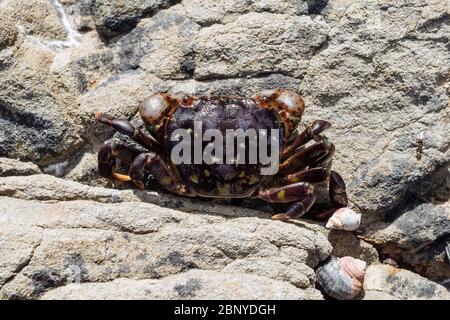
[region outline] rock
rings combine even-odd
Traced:
[[[52,2],[44,0],[35,0],[31,2],[24,0],[4,0],[0,8],[3,14],[12,17],[16,22],[16,23],[24,28],[26,33],[47,40],[54,40],[52,39],[64,40],[67,35],[63,24],[59,16],[59,14]]]
[[[248,288],[234,297],[294,297],[285,287],[295,289],[298,298],[320,297],[320,293],[314,289],[315,278],[313,268],[330,255],[332,249],[324,235],[306,223],[288,224],[271,220],[269,216],[257,211],[230,206],[216,205],[212,209],[206,201],[196,201],[149,192],[127,190],[123,191],[91,187],[45,175],[1,178],[0,184],[0,234],[11,234],[14,230],[31,229],[35,230],[38,245],[25,237],[32,237],[24,231],[24,239],[15,239],[20,243],[24,242],[24,251],[8,265],[7,279],[0,286],[0,298],[37,298],[48,291],[77,279],[81,282],[109,282],[123,277],[138,280],[163,278],[193,269],[211,270],[226,278],[229,273],[233,274],[230,283],[253,275],[262,279],[261,285],[280,285],[280,294],[275,294],[269,289],[265,295],[260,291]],[[217,296],[232,294],[232,290],[227,288],[216,292]],[[148,203],[152,201],[178,208],[175,210]],[[264,266],[273,266],[273,271],[264,272]],[[1,254],[9,255],[7,246]],[[30,245],[36,246],[30,254]]]
[[[378,245],[382,254],[393,257],[397,260],[413,268],[419,273],[439,282],[444,282],[450,278],[450,265],[446,258],[445,247],[450,240],[450,202],[440,204],[433,204],[429,203],[419,204],[412,204],[404,212],[389,223],[383,222],[374,224],[366,231],[365,239]]]
[[[67,48],[63,50],[57,50],[50,66],[49,70],[52,75],[62,82],[68,87],[75,91],[77,97],[96,87],[105,80],[105,78],[110,76],[110,69],[112,54],[99,39],[95,32],[87,32],[81,36],[80,43],[75,46]],[[72,111],[72,117],[76,117],[78,113],[76,109]]]
[[[273,73],[279,73],[296,77],[303,77],[309,65],[309,61],[319,47],[325,42],[327,29],[320,19],[313,20],[309,17],[293,17],[281,14],[259,13],[250,13],[241,16],[234,22],[223,25],[214,25],[201,29],[193,44],[196,64],[194,75],[196,79],[255,76]]]
[[[321,299],[321,295],[314,289],[301,290],[287,283],[266,278],[247,274],[231,274],[202,270],[192,270],[184,273],[155,280],[143,280],[119,279],[106,283],[70,284],[61,288],[55,289],[43,295],[42,299],[47,300],[58,299],[69,300],[78,299],[158,299],[209,299],[213,297],[220,299],[234,299],[238,300],[245,299],[257,300],[261,299],[290,300]]]
[[[92,186],[106,186],[111,185],[107,180],[100,177],[98,172],[97,165],[97,155],[89,152],[84,152],[79,160],[76,164],[64,177],[70,180],[78,181],[84,183],[88,184]]]
[[[31,175],[40,173],[40,170],[38,166],[32,163],[28,162],[23,162],[13,159],[0,157],[0,176],[10,176],[27,175]]]
[[[59,0],[65,7],[71,17],[72,22],[78,31],[88,31],[94,29],[95,27],[94,19],[91,12],[91,8],[92,0]]]
[[[407,300],[450,300],[450,294],[445,288],[414,273],[406,270],[396,268],[392,266],[382,265],[372,265],[367,268],[364,284],[365,295],[364,299],[396,299]]]
[[[49,49],[44,49],[39,45],[26,41],[7,58],[11,60],[2,71],[2,76],[0,80],[0,124],[3,129],[0,133],[0,156],[5,156],[33,162],[44,166],[58,161],[74,153],[83,143],[79,127],[71,116],[74,109],[74,93],[61,86],[60,82],[49,73],[49,67],[54,55],[53,51]]]
[[[266,259],[262,258],[255,259],[254,257],[236,260],[227,266],[221,271],[233,274],[240,273],[247,274],[249,273],[281,280],[282,281],[288,280],[290,283],[300,288],[307,288],[315,284],[315,275],[312,269],[310,269],[307,265],[300,263],[294,263],[288,259],[276,259],[270,258]]]
[[[183,1],[187,16],[199,24],[206,27],[215,24],[223,24],[235,21],[240,15],[252,12],[266,12],[290,15],[295,16],[295,15],[308,14],[309,12],[318,13],[323,6],[318,3],[327,1],[293,1],[280,0],[276,1],[258,0],[253,1],[237,0],[230,1],[222,0],[211,1],[191,0]],[[313,4],[316,2],[316,6]]]
[[[343,257],[348,256],[365,261],[368,264],[379,263],[379,258],[378,253],[374,246],[367,242],[359,238],[352,233],[349,232],[332,230],[326,233],[328,239],[333,247],[332,256]]]
[[[0,241],[2,245],[0,248],[0,255],[2,258],[0,262],[0,288],[9,281],[27,265],[32,257],[34,252],[41,240],[41,231],[39,227],[26,227],[12,223],[8,228],[4,227],[0,229]]]
[[[18,33],[17,26],[13,18],[4,13],[0,13],[0,22],[2,26],[1,30],[0,31],[0,50],[4,49],[5,47],[13,45],[15,43],[17,36]]]
[[[131,32],[120,39],[114,46],[116,67],[120,70],[126,70],[140,68],[163,79],[184,79],[192,76],[196,67],[193,57],[192,39],[198,32],[200,26],[185,16],[184,10],[181,4],[155,14],[152,18],[143,21]]]
[[[378,220],[408,197],[408,191],[418,180],[450,161],[449,140],[450,130],[446,114],[448,107],[448,74],[450,58],[447,48],[449,9],[443,2],[431,1],[424,5],[419,1],[402,1],[392,4],[388,1],[351,1],[339,20],[329,28],[327,43],[309,60],[308,69],[299,90],[305,98],[306,108],[305,121],[320,118],[331,121],[334,127],[326,133],[336,146],[336,155],[332,165],[344,176],[351,201],[364,211],[363,224]],[[422,159],[416,159],[416,138],[421,131],[425,133]]]
[[[147,201],[157,206],[184,212],[196,212],[200,218],[236,220],[242,217],[265,220],[269,214],[232,206],[220,207],[201,200],[187,199],[151,192],[97,188],[49,177],[50,174],[92,185],[110,185],[96,176],[95,154],[104,140],[120,137],[109,128],[95,124],[93,112],[100,111],[131,120],[134,125],[143,125],[136,115],[137,105],[148,95],[166,91],[185,94],[253,95],[260,90],[281,87],[297,90],[305,98],[306,108],[303,123],[318,119],[330,120],[334,126],[325,133],[337,147],[332,167],[346,180],[351,208],[362,213],[362,226],[355,234],[327,233],[320,224],[307,223],[309,229],[326,236],[317,255],[292,252],[299,273],[293,273],[283,258],[255,261],[253,256],[238,256],[225,266],[218,262],[214,267],[217,272],[227,268],[234,273],[263,275],[264,264],[272,265],[271,278],[288,282],[306,291],[313,279],[309,270],[332,251],[335,256],[352,256],[372,264],[378,261],[376,247],[382,259],[390,258],[424,276],[446,285],[449,276],[445,250],[450,239],[445,214],[449,197],[448,168],[450,161],[448,111],[450,56],[448,50],[450,13],[446,2],[414,0],[392,2],[383,0],[311,0],[305,1],[263,0],[203,1],[195,0],[109,1],[97,0],[23,1],[3,0],[0,5],[0,21],[4,27],[0,31],[0,156],[28,161],[38,165],[46,175],[0,178],[0,195],[25,203],[55,205],[76,202],[118,206]],[[24,241],[22,252],[7,269],[10,280],[1,290],[9,297],[38,297],[71,276],[58,264],[42,271],[24,265],[36,243]],[[144,233],[157,227],[134,226],[122,212],[122,221],[113,220],[116,230],[92,230],[80,224],[72,238],[92,237],[77,232],[107,232],[121,232],[122,227]],[[56,243],[65,233],[49,235],[38,227],[32,231]],[[37,173],[18,162],[11,174]],[[418,137],[423,135],[422,155],[418,160]],[[111,279],[95,278],[109,283],[122,276],[117,271]],[[303,230],[305,226],[300,222],[294,225]],[[37,294],[29,283],[36,282]],[[387,295],[371,291],[376,297]],[[24,228],[35,228],[25,222]]]
[[[100,35],[107,40],[114,37],[128,32],[134,28],[142,18],[152,15],[160,9],[168,7],[174,1],[168,0],[139,0],[131,2],[120,0],[107,1],[105,0],[98,0],[94,1],[91,1],[91,11],[97,31]]]
[[[30,200],[40,200],[44,201],[51,200],[55,201],[62,200],[72,200],[83,199],[107,202],[117,202],[121,201],[120,195],[120,191],[91,187],[69,181],[56,178],[50,175],[40,175],[33,175],[26,177],[5,177],[0,180],[0,195],[9,196]]]
[[[450,165],[446,165],[441,168],[426,177],[412,187],[411,192],[414,198],[420,199],[420,201],[425,202],[437,204],[447,202],[450,198]]]
[[[365,237],[374,241],[388,243],[394,243],[400,247],[403,248],[417,251],[439,239],[440,239],[450,234],[450,203],[435,205],[428,203],[412,205],[394,220],[390,223],[382,222],[372,225],[367,231]]]

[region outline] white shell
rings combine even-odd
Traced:
[[[339,300],[344,300],[353,299],[362,292],[366,266],[364,261],[350,257],[346,257],[340,258],[332,257],[329,261],[317,269],[316,274],[317,281],[325,292],[330,296]]]
[[[328,229],[340,230],[351,231],[357,230],[359,228],[361,221],[361,215],[348,208],[339,208],[330,218],[327,223],[325,227]]]

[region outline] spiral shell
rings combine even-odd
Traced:
[[[316,277],[317,281],[327,295],[339,300],[344,300],[353,299],[362,292],[366,266],[364,261],[347,256],[340,258],[333,257],[323,265],[316,270]]]
[[[361,221],[361,214],[356,213],[352,209],[348,208],[340,208],[331,216],[326,225],[327,230],[328,229],[351,231],[357,230],[359,228]]]

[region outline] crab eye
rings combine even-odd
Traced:
[[[305,108],[303,99],[301,96],[294,92],[286,90],[283,90],[279,96],[277,97],[276,101],[286,107],[290,114],[297,117],[301,116],[303,113]]]
[[[266,89],[268,90],[264,90],[259,93],[259,96],[265,101],[272,99],[276,97],[278,93],[278,89]]]
[[[149,97],[144,100],[139,107],[139,111],[140,115],[144,122],[148,125],[155,125],[163,116],[166,109],[169,105],[165,98],[162,94],[156,94]]]

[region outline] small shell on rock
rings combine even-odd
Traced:
[[[339,300],[346,300],[353,299],[362,292],[366,266],[364,261],[347,256],[340,258],[333,257],[323,265],[316,270],[316,275],[317,281],[327,295]]]
[[[358,229],[360,225],[361,221],[361,214],[356,213],[352,209],[344,207],[339,209],[331,216],[326,225],[326,229],[342,230],[349,231],[354,231]]]

